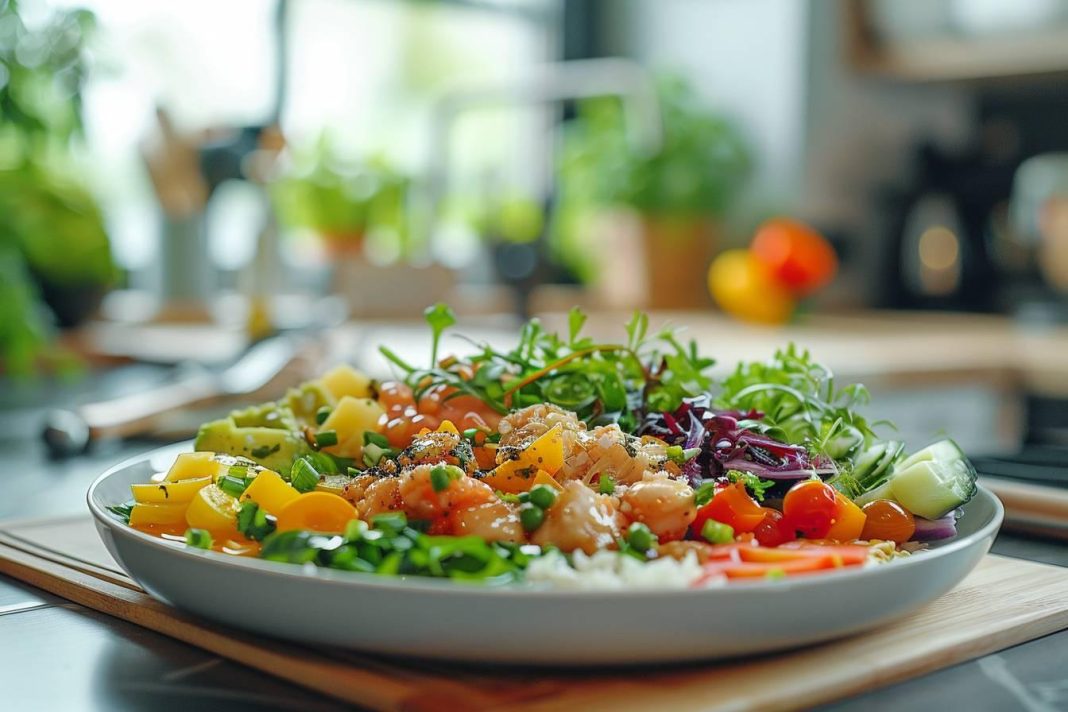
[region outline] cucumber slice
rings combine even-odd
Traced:
[[[933,461],[947,463],[959,460],[966,460],[965,455],[956,443],[949,439],[945,439],[932,444],[912,454],[897,466],[897,470],[903,470],[920,462]]]
[[[887,447],[887,443],[878,443],[866,449],[857,459],[853,469],[853,475],[859,483],[863,483],[868,479],[868,475],[876,466],[884,455]]]
[[[970,500],[976,491],[976,471],[966,459],[960,458],[947,462],[931,459],[918,461],[910,465],[896,469],[887,484],[893,499],[914,514],[929,519],[937,519]]]
[[[880,485],[874,489],[864,493],[857,497],[853,500],[855,504],[862,507],[871,502],[880,499],[887,499],[894,500],[893,493],[891,487],[891,482],[887,481]]]
[[[888,441],[886,445],[883,455],[866,479],[867,487],[877,483],[884,483],[895,469],[894,464],[899,457],[904,447],[904,443],[896,441]]]

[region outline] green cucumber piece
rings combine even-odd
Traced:
[[[869,474],[876,466],[885,453],[887,447],[887,443],[878,443],[866,449],[857,459],[854,465],[852,474],[857,481],[863,484],[867,479]]]
[[[914,453],[901,462],[897,469],[902,470],[921,462],[932,461],[947,463],[959,460],[966,460],[965,455],[957,444],[951,440],[945,439],[932,444]]]
[[[910,465],[896,469],[888,483],[892,498],[914,514],[929,519],[937,519],[970,500],[976,491],[976,471],[966,459],[960,458],[949,462],[931,459],[918,461]]]
[[[871,502],[880,499],[894,499],[890,480],[880,485],[874,489],[860,495],[853,500],[855,504],[862,507]]]

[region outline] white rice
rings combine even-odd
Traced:
[[[689,554],[681,561],[668,557],[643,563],[630,556],[607,550],[601,550],[590,556],[578,550],[573,554],[571,565],[560,552],[551,552],[531,562],[526,571],[526,581],[537,584],[547,584],[555,588],[566,590],[622,590],[684,589],[691,587],[704,573],[694,554]]]

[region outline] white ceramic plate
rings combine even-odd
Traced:
[[[615,664],[723,657],[796,647],[864,631],[900,618],[941,596],[963,579],[987,552],[1004,517],[1001,503],[983,488],[965,508],[957,537],[916,555],[879,566],[791,579],[740,583],[714,589],[652,592],[535,591],[521,586],[494,588],[414,577],[389,578],[242,558],[177,546],[130,528],[105,509],[129,499],[131,483],[146,482],[153,473],[165,470],[186,444],[159,450],[117,465],[98,478],[88,491],[88,503],[102,539],[117,562],[155,598],[211,619],[251,631],[309,644],[325,644],[384,653],[457,660],[570,665]]]

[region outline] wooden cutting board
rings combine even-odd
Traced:
[[[85,606],[137,624],[319,692],[372,709],[429,712],[449,710],[639,710],[654,709],[693,710],[792,709],[805,708],[946,667],[1068,627],[1068,569],[990,555],[957,589],[906,619],[865,634],[800,650],[733,661],[642,668],[640,676],[629,670],[549,670],[462,666],[382,657],[332,649],[316,649],[247,634],[201,620],[153,600],[119,569],[101,544],[88,516],[0,526],[0,571]]]

